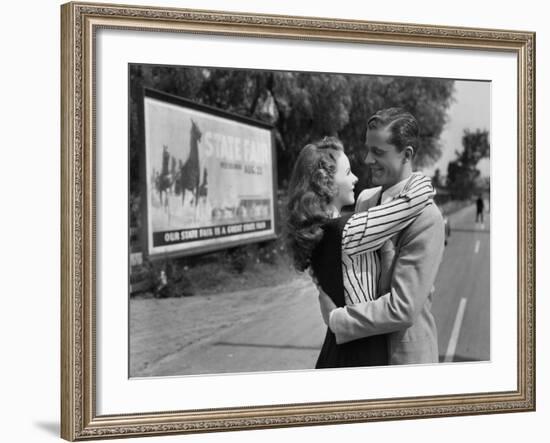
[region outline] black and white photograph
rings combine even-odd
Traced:
[[[490,233],[491,223],[491,82],[486,80],[245,69],[132,63],[128,66],[129,176],[128,264],[129,268],[129,378],[308,370],[327,370],[375,366],[452,364],[491,361]]]

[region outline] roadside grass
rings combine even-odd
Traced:
[[[151,262],[145,262],[139,271],[140,278],[148,282],[145,290],[132,294],[132,298],[162,298],[204,295],[213,295],[250,289],[276,286],[304,276],[292,267],[289,255],[280,238],[256,245],[248,245],[202,256],[180,259],[170,259]],[[161,277],[162,272],[164,276],[164,282]]]

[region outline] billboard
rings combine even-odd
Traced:
[[[147,242],[146,251],[150,257],[162,255],[184,255],[216,250],[276,237],[276,181],[275,150],[271,126],[263,123],[152,90],[145,90],[143,103],[146,211]]]

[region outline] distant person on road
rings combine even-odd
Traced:
[[[369,293],[367,301],[337,306],[321,285],[319,299],[324,320],[334,334],[338,346],[365,338],[387,333],[389,365],[406,364],[437,363],[439,359],[436,324],[431,309],[434,292],[434,283],[442,258],[444,247],[444,227],[442,215],[435,204],[422,205],[419,214],[403,228],[389,231],[395,235],[379,249],[380,268],[378,286],[374,288],[374,300],[368,282],[360,278],[344,279],[344,289],[347,294],[360,297]],[[413,163],[418,144],[419,127],[414,116],[400,108],[390,108],[379,111],[367,121],[366,143],[367,153],[365,162],[371,173],[373,184],[379,187],[365,190],[359,195],[352,222],[361,220],[360,212],[379,204],[386,205],[399,204],[399,199],[405,195],[416,175],[413,171]],[[356,269],[368,260],[359,248],[359,254],[345,254],[345,248],[341,259],[346,269]]]
[[[484,213],[484,201],[481,195],[479,195],[476,201],[476,223],[480,222],[481,223],[485,222],[484,221],[483,215]]]
[[[350,171],[350,164],[340,141],[333,137],[327,137],[321,141],[306,145],[299,154],[290,178],[286,237],[297,270],[304,271],[310,267],[321,289],[332,305],[340,308],[376,298],[381,266],[380,260],[375,252],[393,235],[412,223],[427,205],[431,205],[434,193],[430,180],[421,174],[411,174],[391,202],[355,214],[341,215],[341,208],[354,203],[354,187],[358,178]],[[334,333],[328,328],[315,368],[388,365],[388,337],[382,333],[369,337],[349,340],[344,344],[339,344]]]

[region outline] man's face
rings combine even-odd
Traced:
[[[381,128],[377,129],[371,129],[367,130],[366,140],[367,156],[364,163],[369,167],[371,173],[372,181],[375,186],[382,186],[383,189],[387,189],[404,179],[404,169],[407,164],[405,150],[400,152],[396,147],[388,142],[391,136],[387,128]]]

